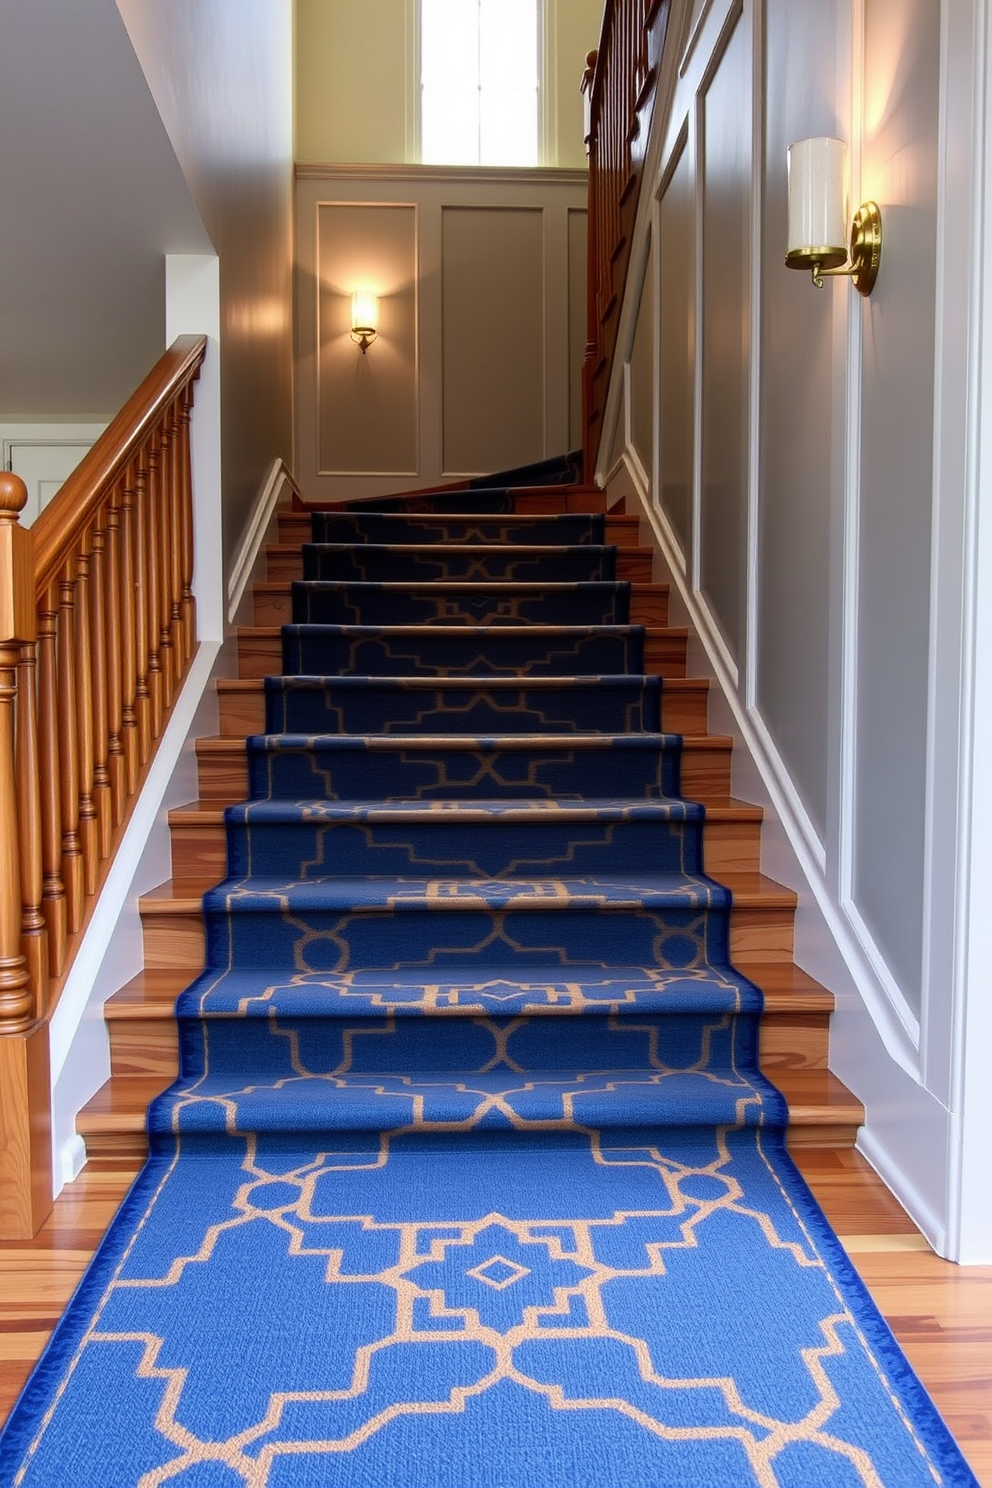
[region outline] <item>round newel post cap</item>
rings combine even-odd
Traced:
[[[22,510],[27,501],[28,495],[27,487],[22,479],[11,471],[0,471],[0,520],[7,514],[15,515]]]

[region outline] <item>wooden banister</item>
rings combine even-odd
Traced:
[[[189,434],[194,385],[207,347],[205,337],[184,336],[173,343],[91,449],[29,532],[17,524],[28,493],[17,475],[0,472],[0,1238],[25,1238],[35,1232],[51,1205],[47,1023],[152,754],[194,653],[192,485]]]
[[[602,418],[614,360],[620,307],[622,303],[660,61],[666,38],[671,0],[606,0],[599,50],[589,54],[581,86],[585,102],[587,148],[589,156],[587,338],[583,372],[583,458],[585,483],[592,484],[602,435]]]

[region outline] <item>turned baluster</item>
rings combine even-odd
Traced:
[[[99,857],[97,812],[94,801],[95,752],[94,747],[93,678],[91,628],[90,570],[91,562],[90,537],[87,533],[78,556],[75,601],[76,722],[77,726],[78,782],[79,795],[78,826],[83,864],[84,892],[88,898],[96,889]]]
[[[158,476],[156,556],[159,572],[158,644],[162,678],[163,713],[168,710],[175,696],[177,677],[177,657],[174,649],[171,625],[171,531],[172,469],[171,436],[168,414],[159,428],[160,442]]]
[[[159,462],[160,442],[156,432],[151,438],[146,452],[147,472],[144,507],[145,525],[144,532],[146,596],[145,614],[147,645],[147,684],[151,738],[158,738],[161,731],[163,712],[163,690],[162,667],[159,649],[160,623],[160,574],[158,549],[160,525],[158,516],[159,506]]]
[[[184,636],[184,654],[187,664],[192,656],[196,637],[195,601],[192,591],[192,583],[194,559],[190,430],[193,388],[190,383],[183,391],[181,400],[179,450],[181,518],[181,537],[182,609]]]
[[[43,882],[42,895],[42,912],[48,928],[49,967],[51,976],[59,976],[64,965],[67,940],[67,904],[62,869],[62,836],[57,671],[57,603],[55,585],[47,589],[38,606],[38,701]]]
[[[111,848],[112,812],[109,772],[108,671],[106,612],[106,525],[109,501],[104,506],[92,535],[90,605],[93,752],[94,765],[93,784],[93,802],[97,820],[98,855],[101,860],[107,857]]]
[[[122,631],[122,545],[121,516],[124,497],[123,488],[113,488],[105,509],[106,532],[103,577],[107,707],[107,766],[111,822],[114,827],[123,821],[127,788],[125,748],[123,739],[124,715],[123,650],[127,637]]]
[[[17,741],[18,823],[21,861],[22,947],[34,992],[35,1011],[39,1017],[46,1012],[49,969],[48,930],[42,909],[43,883],[42,835],[36,684],[36,647],[30,642],[19,647]]]
[[[137,791],[140,750],[139,728],[136,698],[138,675],[137,629],[140,599],[136,591],[137,580],[135,510],[137,495],[137,467],[132,463],[125,472],[118,493],[118,517],[119,521],[117,561],[112,570],[112,590],[110,594],[114,612],[113,633],[117,638],[114,678],[112,682],[112,707],[116,707],[120,720],[123,761],[122,801]],[[117,701],[113,701],[113,687],[117,687]]]
[[[65,886],[68,930],[71,936],[81,927],[83,910],[83,861],[79,830],[79,741],[76,688],[77,684],[74,559],[69,559],[63,568],[58,581],[57,660],[57,689],[62,835],[62,875]]]
[[[22,480],[6,472],[0,474],[0,1033],[11,1034],[30,1028],[36,1014],[30,971],[21,944],[23,914],[18,796],[15,767],[15,710],[17,706],[20,643],[33,641],[33,549],[30,534],[19,528],[17,514],[23,508],[27,494]]]
[[[168,418],[169,436],[169,477],[168,500],[169,540],[169,595],[170,599],[169,624],[174,661],[176,690],[184,674],[187,660],[182,610],[182,502],[179,401],[178,397],[172,404]]]

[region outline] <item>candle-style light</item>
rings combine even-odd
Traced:
[[[788,242],[786,266],[811,271],[813,284],[822,289],[825,277],[845,276],[853,278],[856,288],[865,296],[870,294],[876,280],[881,252],[881,217],[875,202],[862,203],[855,217],[848,244],[846,193],[846,143],[830,137],[815,137],[793,143],[788,149]]]

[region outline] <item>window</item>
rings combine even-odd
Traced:
[[[537,166],[539,159],[539,46],[540,0],[420,0],[421,116],[421,161],[440,164]]]

